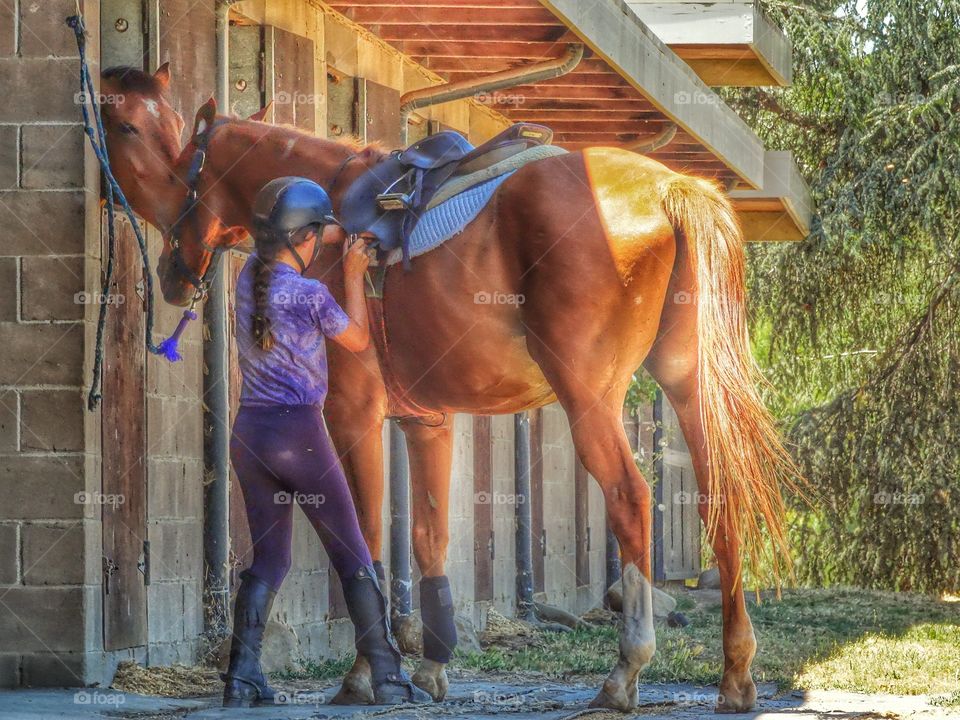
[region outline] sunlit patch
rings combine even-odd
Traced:
[[[673,232],[661,207],[661,198],[654,190],[658,184],[650,180],[668,171],[660,165],[639,155],[622,149],[598,147],[584,150],[583,155],[589,181],[611,254],[624,285],[628,284],[638,260],[651,249],[651,244],[662,242],[664,237],[672,237]],[[670,258],[663,258],[672,267],[674,246],[671,244]]]
[[[286,143],[286,147],[282,155],[283,160],[284,159],[288,158],[291,154],[297,142],[297,138],[289,138]]]
[[[146,108],[148,112],[159,120],[160,116],[159,104],[157,100],[153,99],[144,99],[143,101]]]

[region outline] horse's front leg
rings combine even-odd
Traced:
[[[423,629],[423,659],[413,678],[414,683],[438,701],[445,697],[448,687],[445,665],[451,660],[457,643],[452,596],[445,569],[449,537],[449,494],[453,447],[452,418],[447,415],[439,425],[434,422],[411,419],[400,420],[400,426],[406,435],[411,479],[412,534],[413,552],[422,576],[420,583],[420,600]]]

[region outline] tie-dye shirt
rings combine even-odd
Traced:
[[[275,345],[268,351],[261,350],[252,337],[252,317],[255,307],[253,293],[253,272],[256,259],[253,254],[242,269],[236,288],[236,332],[242,381],[240,404],[253,406],[276,405],[322,405],[327,394],[328,378],[325,337],[334,337],[348,328],[349,318],[321,281],[303,277],[291,267],[282,263],[274,263],[266,313],[271,320]]]

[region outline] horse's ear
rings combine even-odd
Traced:
[[[204,133],[214,122],[217,112],[217,102],[212,96],[207,102],[202,105],[197,112],[193,132],[193,137],[196,137]]]
[[[268,113],[273,105],[272,99],[267,105],[262,108],[251,115],[248,119],[254,121],[259,122],[263,122]]]
[[[153,76],[154,78],[160,85],[163,90],[167,90],[169,88],[170,80],[170,62],[166,62],[158,67]]]

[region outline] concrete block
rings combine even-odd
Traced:
[[[19,179],[19,147],[18,126],[17,125],[0,126],[0,189],[12,189],[17,187]],[[4,11],[0,9],[0,15]]]
[[[1,191],[0,196],[0,225],[4,230],[3,254],[31,256],[38,255],[82,255],[85,250],[84,225],[84,199],[81,192],[69,191],[53,192]],[[17,103],[0,103],[0,108]],[[5,86],[0,76],[0,88]]]
[[[149,457],[147,466],[148,478],[148,516],[157,521],[167,518],[183,520],[203,518],[203,464],[201,459],[185,460],[169,458],[160,459]]]
[[[82,520],[71,524],[59,525],[41,525],[28,523],[23,525],[23,574],[25,585],[59,585],[82,584],[86,579],[85,567],[87,550],[86,528]]]
[[[23,257],[21,267],[21,311],[23,320],[82,320],[84,316],[84,307],[87,302],[99,297],[99,291],[92,293],[84,293],[84,257],[42,256],[40,257]]]
[[[81,688],[98,681],[91,677],[91,672],[96,673],[96,667],[103,657],[98,654],[78,652],[39,652],[23,656],[21,675],[21,686],[26,687],[66,687]],[[110,692],[102,690],[98,693]],[[79,693],[95,691],[80,691]],[[77,702],[82,702],[82,697]]]
[[[6,57],[14,55],[16,51],[16,29],[15,14],[16,6],[12,3],[2,3],[0,6],[0,57]]]
[[[38,652],[77,651],[84,647],[84,596],[82,587],[37,587],[15,586],[5,590],[0,608],[0,637],[4,638],[4,647],[15,648],[24,653]]]
[[[184,640],[184,618],[183,587],[181,582],[170,582],[152,583],[147,588],[148,618],[148,635],[150,643],[170,643]]]
[[[0,385],[26,384],[33,385],[50,384],[74,386],[82,386],[85,381],[83,374],[83,349],[84,339],[82,324],[24,325],[9,323],[0,323]]]
[[[20,178],[21,187],[31,189],[82,188],[84,184],[84,149],[85,135],[81,125],[24,125],[21,130],[21,142],[22,152]]]
[[[20,582],[20,555],[19,524],[0,524],[0,585],[16,584]],[[0,686],[2,686],[2,670],[0,670]]]
[[[85,408],[82,390],[31,390],[21,392],[21,423],[20,434],[21,450],[69,451],[78,451],[83,449]]]
[[[76,0],[21,0],[20,5],[20,27],[21,45],[20,49],[22,57],[77,57],[78,52],[74,33],[63,24],[63,19],[76,13]]]
[[[28,457],[8,456],[0,459],[0,496],[5,500],[0,505],[0,520],[39,519],[69,520],[82,518],[89,508],[77,500],[77,495],[85,490],[82,457]]]
[[[202,541],[202,527],[201,523],[151,522],[148,534],[151,545],[151,577],[153,582],[160,582],[176,580],[193,579],[199,576],[202,565],[203,554]]]
[[[147,397],[147,425],[154,440],[151,444],[150,453],[153,457],[190,458],[202,458],[203,444],[202,408],[199,402],[194,398],[184,400],[151,396]]]
[[[0,656],[0,689],[12,689],[20,686],[20,667],[21,659],[19,655],[13,654],[4,654]],[[1,16],[3,11],[0,11]]]
[[[16,257],[2,257],[0,261],[0,321],[16,321],[19,300],[17,289],[18,270]]]
[[[0,452],[16,452],[19,448],[18,432],[19,428],[19,397],[15,391],[0,391]]]
[[[30,123],[39,121],[72,123],[81,122],[81,111],[77,96],[79,89],[78,60],[52,57],[48,58],[36,58],[0,57],[0,87],[7,98],[16,98],[16,102],[0,103],[0,122],[11,123],[19,122]],[[52,21],[47,13],[42,20],[48,24],[51,32],[57,32],[72,41],[72,35],[60,20]]]

